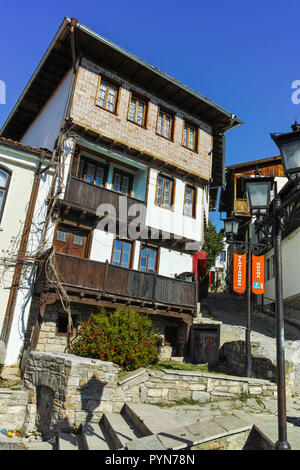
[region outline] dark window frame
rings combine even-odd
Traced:
[[[199,139],[199,127],[194,124],[193,124],[188,121],[184,120],[183,122],[182,139],[182,146],[187,149],[196,153],[198,153]],[[192,129],[195,131],[194,136],[194,143],[193,148],[189,147],[188,142],[189,144],[189,139],[190,129]],[[187,141],[185,145],[184,141],[184,134],[186,126],[188,128],[187,137]]]
[[[109,168],[109,164],[103,162],[99,162],[96,160],[81,154],[79,153],[73,157],[71,172],[71,177],[76,178],[87,183],[92,184],[99,187],[105,188],[107,184]],[[102,185],[98,185],[95,183],[96,175],[96,171],[97,167],[104,170],[104,176]],[[95,166],[93,183],[90,181],[86,181],[87,169],[89,164],[93,165]],[[79,173],[81,162],[83,162],[82,177]],[[75,164],[75,170],[74,167],[74,162]]]
[[[96,96],[95,99],[95,106],[99,107],[99,108],[116,115],[118,114],[118,109],[120,93],[121,86],[118,83],[111,79],[106,77],[105,75],[99,75],[97,90]],[[109,88],[112,87],[116,89],[116,95],[114,99],[114,103],[113,110],[108,109],[105,107],[107,103],[107,101],[109,94]],[[104,106],[101,106],[98,101],[99,101],[99,94],[100,92],[101,82],[103,82],[109,87],[106,91],[104,103]]]
[[[175,194],[176,180],[173,178],[169,176],[159,172],[157,174],[156,186],[155,197],[155,205],[170,210],[174,210],[175,198]],[[165,204],[165,186],[166,180],[170,181],[171,183],[170,196],[170,204],[168,205]],[[159,178],[163,178],[163,183],[162,200],[160,203],[158,200]]]
[[[149,101],[132,92],[131,91],[128,105],[127,118],[128,121],[141,127],[145,129],[147,129],[148,108]],[[143,120],[142,124],[141,124],[137,122],[138,106],[140,102],[144,105],[143,116]],[[137,103],[135,111],[135,119],[133,120],[129,118],[130,108],[133,98]]]
[[[125,196],[130,197],[132,196],[133,186],[134,175],[126,172],[118,168],[114,167],[113,171],[112,184],[112,190],[116,192]],[[120,187],[122,187],[122,183],[123,179],[124,176],[129,178],[129,190],[127,194],[122,193],[121,189],[120,191],[114,189],[115,174],[117,173],[121,175],[121,180]]]
[[[197,187],[191,184],[187,183],[185,185],[184,201],[183,210],[183,215],[194,218],[195,220],[197,213],[196,215],[197,197],[198,193],[197,191]],[[186,208],[186,200],[187,188],[193,189],[192,211],[192,214],[188,214],[185,212]]]
[[[1,165],[0,168],[0,170],[4,172],[7,176],[6,185],[2,187],[1,185],[0,190],[3,191],[4,195],[2,200],[2,204],[0,210],[0,225],[2,222],[2,220],[6,203],[7,201],[7,197],[10,185],[12,172],[7,168],[6,167]]]
[[[174,133],[175,119],[175,115],[167,111],[162,108],[158,107],[157,117],[156,124],[156,135],[157,135],[164,138],[169,141],[173,142],[174,140]],[[165,120],[166,116],[170,118],[171,119],[170,132],[170,137],[166,137],[164,134],[165,124]],[[160,113],[161,115],[162,113],[163,117],[162,133],[161,134],[158,130],[158,125]]]

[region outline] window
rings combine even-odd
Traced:
[[[100,82],[96,104],[102,108],[112,112],[116,112],[118,93],[118,87],[100,78]]]
[[[266,281],[270,280],[270,259],[269,257],[266,261]]]
[[[239,177],[237,178],[236,179],[236,198],[239,199],[245,200],[247,199],[246,192],[246,186],[244,177]]]
[[[157,179],[156,198],[155,202],[156,204],[161,206],[170,208],[173,206],[174,202],[174,180],[168,177],[159,174]]]
[[[220,254],[220,261],[222,262],[226,262],[226,251],[224,250],[222,250]]]
[[[130,175],[126,173],[124,173],[119,170],[115,170],[114,172],[113,181],[113,190],[122,193],[123,195],[130,196],[132,189],[132,175]]]
[[[91,232],[80,228],[63,224],[59,224],[57,227],[54,238],[54,244],[56,252],[78,257],[83,258],[88,258],[91,241]]]
[[[80,155],[76,155],[73,159],[71,175],[78,178],[82,180],[96,185],[102,187],[105,185],[107,172],[107,165],[98,163],[96,160],[89,159]]]
[[[0,169],[0,223],[2,218],[6,199],[7,196],[10,179],[10,173],[1,168]]]
[[[146,125],[147,104],[143,101],[138,98],[131,96],[128,112],[128,120],[137,124],[145,127]]]
[[[132,259],[132,243],[128,241],[125,241],[116,239],[114,244],[113,251],[112,260],[112,264],[116,266],[122,266],[120,267],[130,268]]]
[[[267,281],[275,277],[275,259],[273,254],[272,256],[265,260],[265,268],[266,274],[265,272],[266,280]]]
[[[161,110],[159,110],[158,114],[156,131],[158,135],[162,136],[170,140],[173,138],[173,117],[169,114]]]
[[[144,272],[153,273],[157,270],[157,259],[158,249],[155,247],[146,246],[142,246],[140,254],[140,265],[139,267],[140,271]]]
[[[182,145],[190,149],[190,150],[197,151],[197,132],[196,128],[190,125],[191,124],[184,123]]]
[[[186,185],[185,189],[184,210],[184,215],[187,215],[192,217],[196,217],[196,197],[197,191],[196,193],[196,188],[190,185]]]
[[[65,242],[66,241],[67,233],[67,232],[60,229],[57,229],[56,238],[59,241]]]

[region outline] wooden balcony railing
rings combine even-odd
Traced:
[[[138,271],[112,265],[107,262],[106,263],[79,258],[68,255],[57,253],[55,256],[55,262],[57,271],[60,275],[62,283],[69,291],[75,288],[79,290],[97,291],[103,294],[108,294],[127,299],[131,299],[153,303],[186,308],[194,311],[196,307],[196,283]],[[43,275],[42,271],[37,278],[36,293],[48,288]]]
[[[120,196],[124,196],[120,193],[89,183],[73,177],[69,177],[65,192],[64,201],[68,202],[72,205],[77,206],[81,209],[96,214],[98,206],[102,204],[110,204],[116,209],[116,216],[118,220],[125,220],[127,214],[121,213],[119,209]],[[132,197],[127,197],[127,211],[133,204],[145,204],[141,201]],[[140,223],[145,224],[145,205],[143,215]]]

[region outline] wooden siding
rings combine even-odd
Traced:
[[[115,208],[117,219],[120,220],[119,205],[120,196],[126,197],[122,194],[81,180],[73,177],[69,177],[64,198],[64,201],[78,207],[83,210],[96,214],[98,206],[101,204],[110,204]],[[135,204],[144,204],[143,201],[130,197],[127,197],[127,204],[128,209]],[[146,208],[144,205],[145,208],[142,220],[142,224],[145,224]]]
[[[184,308],[195,309],[196,303],[196,291],[195,282],[184,281],[153,274],[137,271],[112,265],[107,262],[106,263],[84,259],[62,254],[55,254],[55,261],[57,270],[60,274],[62,282],[69,292],[73,288],[85,290],[89,292],[95,290],[103,295],[108,294],[134,300],[180,307]],[[40,293],[50,287],[44,281],[43,273],[40,271],[36,284],[36,293]]]

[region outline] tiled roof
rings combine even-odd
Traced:
[[[10,147],[20,150],[41,155],[42,152],[45,152],[46,156],[50,157],[51,156],[51,152],[50,151],[46,149],[42,149],[34,147],[28,146],[20,142],[10,139],[2,137],[0,137],[0,143],[4,144]]]

